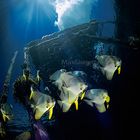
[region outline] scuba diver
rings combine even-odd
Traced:
[[[29,100],[31,93],[31,87],[33,87],[37,89],[39,88],[40,80],[40,78],[32,79],[30,76],[30,70],[28,69],[23,69],[23,75],[21,76],[15,81],[13,86],[14,90],[14,98],[17,99],[15,100],[20,102],[25,106],[26,106],[30,105]]]
[[[29,116],[31,127],[31,131],[30,131],[26,133],[20,134],[22,135],[17,136],[17,138],[22,138],[24,134],[30,134],[27,136],[31,135],[31,139],[36,140],[49,140],[48,135],[48,134],[45,130],[43,126],[43,125],[40,120],[36,120],[35,115],[35,109],[33,108],[33,104],[32,100],[36,91],[40,92],[40,84],[41,80],[40,76],[40,72],[38,69],[36,78],[32,78],[32,76],[30,70],[30,62],[28,48],[24,48],[24,61],[23,65],[21,65],[23,70],[23,74],[18,78],[16,80],[13,85],[13,95],[15,100],[23,105],[23,106],[27,111]]]
[[[31,94],[34,94],[34,90],[37,91],[35,90],[39,91],[40,81],[41,80],[39,71],[37,71],[37,75],[35,79],[31,78],[30,71],[28,68],[24,68],[23,71],[23,75],[18,78],[17,79],[14,83],[13,88],[14,88],[14,92],[13,92],[15,100],[19,102],[24,106],[27,111],[29,115],[30,120],[32,128],[31,127],[31,131],[28,132],[29,136],[31,136],[31,139],[36,140],[49,140],[47,132],[44,130],[42,125],[40,121],[41,120],[36,120],[34,116],[35,116],[34,111],[32,107],[32,104],[31,99],[33,95]],[[22,133],[21,135],[17,136],[18,137],[22,137]],[[24,131],[23,134],[25,133]]]

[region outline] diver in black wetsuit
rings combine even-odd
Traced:
[[[39,87],[40,79],[32,79],[30,76],[30,71],[28,69],[24,69],[23,71],[23,75],[16,80],[14,84],[14,98],[18,101],[22,103],[23,105],[28,106],[29,104],[29,99],[31,92],[31,87],[37,88],[38,89]]]
[[[38,74],[36,78],[35,79],[31,78],[30,73],[30,71],[26,68],[27,69],[23,69],[23,75],[18,78],[17,79],[14,83],[13,85],[14,93],[13,91],[14,97],[14,99],[20,103],[23,104],[23,105],[26,109],[28,113],[32,127],[33,127],[34,119],[34,114],[32,109],[31,106],[30,98],[31,94],[31,87],[36,88],[34,89],[39,89],[40,82],[39,73],[36,74]],[[31,133],[30,131],[29,133]],[[33,135],[32,136],[33,138]]]

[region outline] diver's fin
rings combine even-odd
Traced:
[[[55,107],[51,107],[49,110],[49,121],[52,117],[53,113],[53,108]]]
[[[106,111],[105,105],[104,104],[98,105],[100,104],[95,104],[96,107],[99,112],[102,113]]]
[[[92,107],[94,106],[92,102],[89,100],[84,99],[85,102]]]

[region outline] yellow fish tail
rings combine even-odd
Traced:
[[[52,117],[53,113],[53,108],[52,106],[49,110],[49,121]]]
[[[121,72],[121,66],[119,66],[117,70],[118,70],[118,76]]]
[[[78,110],[78,99],[74,102],[75,104],[76,110]]]

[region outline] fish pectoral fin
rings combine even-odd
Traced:
[[[105,75],[105,72],[104,67],[100,67],[100,69],[103,75]]]
[[[92,102],[89,100],[85,100],[87,99],[83,100],[89,105],[92,107],[94,106]]]
[[[58,103],[61,108],[63,105],[62,101],[58,100],[57,99],[57,103]]]
[[[84,92],[82,92],[80,100],[81,99],[82,101],[85,95],[85,90]]]
[[[61,109],[62,107],[63,112],[67,112],[70,108],[71,106],[72,105],[65,101],[61,101],[59,100],[57,101],[60,107]]]
[[[32,108],[36,107],[32,104],[29,106]]]
[[[76,110],[78,110],[78,99],[76,99],[74,103],[75,103]]]
[[[118,75],[120,75],[121,71],[121,66],[119,66],[117,70],[118,70]]]
[[[49,121],[52,117],[53,113],[53,108],[55,107],[51,107],[49,110]]]

